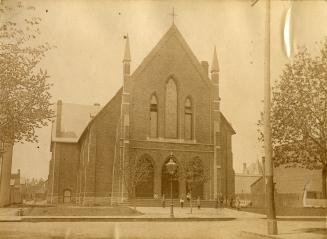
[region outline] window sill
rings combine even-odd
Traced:
[[[153,138],[147,137],[148,142],[149,141],[162,142],[166,142],[181,143],[195,144],[197,143],[195,139],[193,140],[177,139],[164,138],[160,137],[158,138]]]

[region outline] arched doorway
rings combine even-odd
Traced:
[[[163,165],[162,167],[161,182],[162,195],[166,195],[165,196],[166,199],[171,197],[171,176],[168,172],[166,166],[167,162],[168,164],[169,159],[167,159]],[[173,193],[172,191],[173,197],[174,198],[178,198],[179,196],[179,168],[177,167],[176,171],[172,178],[172,185]],[[175,160],[173,161],[176,163],[177,163]]]
[[[138,173],[142,174],[142,170],[144,173],[146,170],[146,177],[145,177],[136,185],[135,190],[135,196],[139,198],[153,198],[154,192],[154,167],[151,159],[149,155],[144,155],[138,160],[137,165],[135,170],[139,170],[140,172]]]

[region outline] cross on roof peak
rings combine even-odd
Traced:
[[[169,15],[172,16],[173,22],[174,25],[174,23],[175,17],[179,15],[175,14],[174,7],[171,14],[170,12]]]

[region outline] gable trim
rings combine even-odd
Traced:
[[[205,85],[209,88],[211,87],[211,81],[208,76],[209,75],[206,75],[200,63],[177,28],[174,24],[173,24],[157,44],[144,59],[141,63],[136,69],[131,76],[131,79],[135,79],[143,71],[152,60],[156,57],[157,53],[171,37],[176,36],[176,37],[182,48],[186,53],[192,63],[199,74],[201,79],[204,81]]]

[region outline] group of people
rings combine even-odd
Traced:
[[[238,210],[239,210],[241,205],[240,199],[237,195],[236,197],[234,196],[225,197],[221,194],[223,193],[219,193],[216,198],[216,208],[221,208],[226,207],[235,208]],[[186,195],[186,199],[189,206],[191,203],[191,194],[189,191]],[[166,199],[164,194],[163,194],[161,199],[162,207],[165,208],[166,204]],[[196,200],[196,205],[199,210],[201,207],[201,200],[199,196],[198,196]],[[183,208],[184,206],[185,201],[184,200],[184,195],[181,195],[183,196],[179,199],[180,205],[180,207]],[[155,199],[159,199],[158,195],[156,193],[154,196]]]
[[[200,209],[201,207],[201,200],[199,196],[198,195],[196,202],[197,208]],[[191,204],[191,195],[192,194],[188,193],[187,192],[186,199],[189,205]],[[179,199],[180,205],[180,207],[183,208],[184,206],[184,195],[181,195],[183,196]],[[166,198],[165,200],[165,195],[163,194],[161,199],[162,203],[162,207],[165,208]],[[156,196],[155,199],[157,198]]]
[[[239,210],[241,205],[240,199],[237,195],[236,197],[234,196],[224,197],[220,192],[216,198],[216,208],[226,207],[235,208],[238,210]]]

